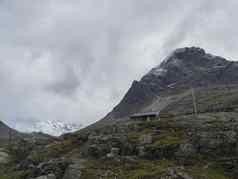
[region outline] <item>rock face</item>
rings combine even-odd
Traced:
[[[225,85],[234,84],[238,83],[238,62],[229,61],[221,57],[212,55],[207,53],[203,49],[195,47],[185,48],[178,49],[173,52],[158,66],[154,68],[139,81],[134,81],[132,85],[127,93],[120,103],[103,119],[107,120],[118,119],[127,117],[131,114],[135,113],[142,110],[155,99],[164,91],[174,88],[206,87],[213,85]]]

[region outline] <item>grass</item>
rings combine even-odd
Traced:
[[[160,135],[156,136],[154,139],[154,141],[152,145],[155,146],[167,144],[178,144],[183,142],[183,131],[174,129],[171,129],[167,130],[161,130],[161,131]]]
[[[12,171],[11,173],[5,174],[0,174],[0,179],[26,179],[29,175],[29,171]]]
[[[45,148],[44,151],[39,152],[35,153],[32,153],[32,158],[37,161],[41,161],[46,159],[58,157],[64,155],[65,155],[71,151],[75,148],[75,145],[72,140],[66,139],[68,140],[64,140],[57,142],[52,143]]]
[[[86,167],[87,169],[82,170],[82,179],[89,179],[98,177],[101,173],[101,175],[108,173],[107,174],[106,178],[110,179],[114,179],[116,177],[119,179],[133,179],[144,178],[153,179],[161,175],[162,175],[163,171],[169,167],[174,166],[174,162],[173,161],[165,160],[156,160],[152,161],[148,160],[138,160],[135,162],[126,162],[104,161],[92,161],[92,160],[87,162]]]
[[[229,177],[225,176],[224,171],[221,167],[212,165],[206,168],[198,166],[195,166],[189,169],[187,169],[187,173],[191,175],[194,179],[198,179],[202,178],[207,179],[229,179]]]

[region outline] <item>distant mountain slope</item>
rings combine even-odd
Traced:
[[[131,114],[138,112],[143,110],[150,105],[160,97],[162,93],[170,91],[170,89],[188,89],[192,87],[204,87],[221,85],[225,85],[238,84],[238,62],[229,61],[224,58],[206,53],[203,49],[195,47],[187,47],[178,49],[173,52],[158,66],[154,68],[139,81],[134,81],[132,85],[129,90],[121,101],[104,119],[105,120],[119,119],[127,117]]]
[[[9,138],[9,133],[11,130],[11,133],[13,136],[20,135],[20,133],[13,129],[12,129],[4,123],[0,121],[0,139],[5,139]]]

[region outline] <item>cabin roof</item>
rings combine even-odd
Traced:
[[[136,113],[130,116],[131,118],[142,117],[155,117],[159,115],[159,112],[146,112],[142,113]]]

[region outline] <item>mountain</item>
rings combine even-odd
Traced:
[[[0,139],[8,139],[9,137],[9,135],[16,136],[20,135],[20,133],[15,130],[11,128],[1,121],[0,122]]]
[[[154,68],[148,73],[139,81],[134,81],[132,85],[129,90],[121,101],[103,120],[111,120],[127,118],[131,114],[141,111],[146,107],[155,101],[163,92],[168,91],[172,89],[188,89],[192,87],[204,87],[222,85],[230,85],[238,83],[238,62],[229,61],[222,57],[216,56],[205,52],[205,50],[197,47],[187,47],[185,48],[181,48],[174,51],[158,66]]]
[[[43,133],[47,133],[52,135],[57,136],[67,133],[73,132],[78,130],[82,128],[82,125],[77,124],[68,122],[68,123],[63,122],[58,120],[47,120],[49,121],[44,120],[42,121],[38,121],[33,125],[32,130],[33,131],[38,131]]]
[[[173,52],[158,66],[154,68],[139,81],[135,81],[121,102],[102,120],[91,126],[73,133],[69,133],[58,137],[48,139],[48,136],[39,133],[33,134],[33,140],[20,141],[14,144],[9,153],[11,160],[6,166],[0,167],[0,178],[17,179],[56,179],[72,179],[76,178],[85,179],[129,179],[233,179],[237,179],[238,163],[238,82],[237,74],[238,64],[220,57],[208,54],[201,48],[190,47],[178,49]],[[161,112],[160,117],[153,120],[129,119],[129,115],[138,112],[152,112]],[[39,136],[37,140],[34,136]],[[39,143],[39,139],[44,140]]]

